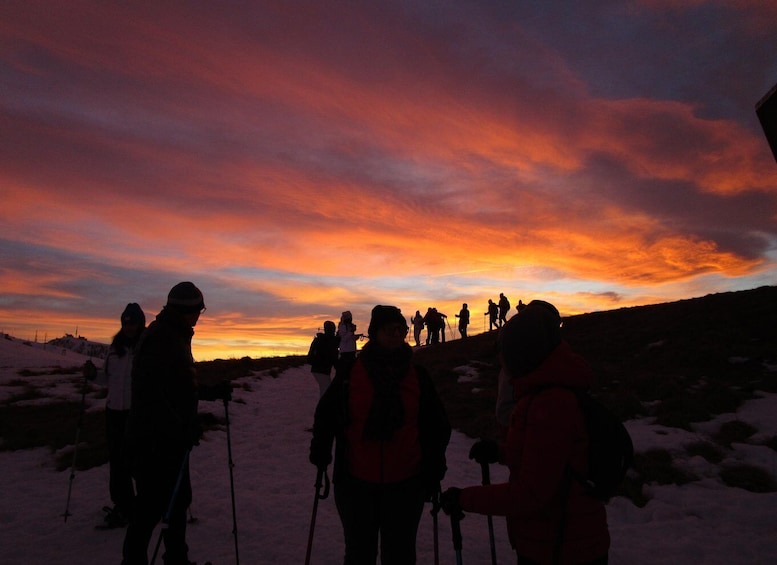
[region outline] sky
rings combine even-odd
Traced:
[[[228,461],[231,447],[239,560],[244,564],[301,563],[306,552],[314,496],[315,470],[306,458],[313,412],[320,393],[307,365],[286,371],[276,378],[260,373],[234,381],[233,402],[229,403],[230,445],[224,429],[209,431],[190,456],[193,495],[191,515],[198,520],[188,528],[189,557],[199,564],[211,559],[216,565],[236,563]],[[777,452],[762,443],[777,435],[777,395],[764,393],[763,397],[747,401],[737,411],[694,426],[693,432],[654,424],[650,418],[625,422],[638,454],[657,448],[670,451],[674,466],[701,478],[682,486],[648,484],[643,488],[649,504],[640,509],[625,497],[615,497],[606,505],[611,541],[609,561],[612,565],[699,564],[708,565],[773,564],[777,546],[774,524],[777,493],[755,493],[725,486],[719,475],[722,468],[748,463],[775,475]],[[108,503],[108,465],[75,472],[68,506],[69,470],[55,471],[55,455],[73,459],[70,447],[56,454],[45,448],[0,452],[3,485],[13,485],[2,492],[4,504],[0,508],[0,562],[40,564],[117,563],[125,530],[95,530],[104,516],[101,508]],[[23,346],[21,341],[0,340],[0,401],[4,403],[30,386],[41,393],[39,397],[13,403],[80,402],[80,377],[39,370],[20,380],[19,369],[61,365],[63,352]],[[332,492],[318,505],[310,565],[341,565],[344,545]],[[712,439],[723,423],[736,419],[758,429],[749,444],[734,444],[717,466],[698,456],[690,457],[685,446]],[[480,485],[481,468],[467,458],[473,439],[454,430],[446,454],[448,469],[442,488]],[[470,512],[462,522],[462,562],[468,565],[491,565],[487,518]],[[427,503],[417,535],[418,564],[433,564],[433,524]],[[503,517],[493,517],[496,556],[500,564],[515,563]],[[441,513],[438,518],[438,541],[441,564],[455,563],[449,517]],[[224,419],[224,405],[216,402],[200,402],[200,410]],[[492,483],[507,481],[507,469],[499,464],[490,466]],[[104,403],[96,390],[86,397],[88,410],[102,411]],[[68,364],[80,364],[87,358],[67,350]],[[469,379],[478,369],[461,367]],[[71,515],[65,523],[62,517],[66,506]],[[159,536],[153,533],[150,554]]]
[[[204,291],[206,307],[193,344],[198,360],[305,353],[315,332],[348,309],[363,332],[374,304],[395,304],[408,316],[434,306],[452,319],[466,301],[472,313],[471,333],[481,333],[487,301],[503,293],[514,303],[540,298],[553,302],[564,316],[772,285],[777,275],[777,165],[755,114],[755,105],[777,82],[777,4],[769,0],[593,0],[585,3],[482,0],[349,2],[45,2],[7,0],[0,9],[0,330],[32,341],[76,333],[106,343],[118,329],[120,313],[128,302],[139,302],[151,322],[175,283],[189,279]]]

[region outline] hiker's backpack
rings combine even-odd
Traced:
[[[583,475],[572,471],[574,477],[585,486],[588,494],[602,501],[608,501],[617,491],[633,461],[633,445],[630,435],[621,421],[603,404],[586,392],[575,390],[584,418],[589,440],[587,473]]]

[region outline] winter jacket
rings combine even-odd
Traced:
[[[129,411],[131,403],[131,375],[134,355],[132,348],[126,348],[123,355],[119,356],[115,348],[110,347],[102,369],[98,373],[94,383],[101,385],[107,385],[108,391],[106,402],[106,409],[120,411]]]
[[[311,372],[325,374],[330,374],[332,368],[337,361],[338,357],[338,347],[341,339],[335,335],[328,335],[319,331],[311,343],[307,357],[308,361],[311,365]]]
[[[506,516],[510,542],[518,554],[541,563],[550,563],[565,510],[566,514],[560,563],[570,564],[591,561],[607,554],[610,541],[604,503],[585,494],[582,484],[568,476],[567,465],[582,474],[587,467],[588,442],[583,415],[574,392],[568,388],[587,389],[593,384],[593,373],[585,361],[571,350],[563,341],[536,370],[513,381],[517,403],[512,413],[506,439],[500,447],[500,462],[506,464],[510,471],[508,483],[466,488],[461,493],[460,502],[463,510],[485,514]],[[566,489],[569,493],[565,503],[563,493]]]
[[[338,326],[337,336],[339,337],[340,341],[339,343],[340,353],[355,353],[357,350],[355,330],[356,330],[356,326],[351,323],[340,322]]]
[[[136,347],[132,375],[132,402],[128,424],[128,437],[137,440],[156,438],[181,443],[191,446],[197,442],[201,433],[197,418],[198,388],[191,348],[193,330],[178,312],[164,308],[156,318],[142,334]]]
[[[421,366],[412,366],[400,383],[400,392],[405,414],[404,423],[389,440],[378,441],[364,437],[366,419],[373,400],[374,391],[365,367],[364,352],[353,364],[339,368],[331,385],[319,402],[316,410],[311,447],[311,461],[318,463],[326,460],[331,452],[333,440],[337,440],[335,451],[334,483],[345,476],[354,477],[371,483],[390,483],[421,475],[427,487],[432,488],[443,478],[446,470],[445,454],[451,431],[444,409],[428,374]]]

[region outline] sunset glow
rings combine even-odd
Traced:
[[[140,302],[150,323],[175,283],[190,279],[204,291],[207,310],[196,329],[194,348],[197,359],[303,354],[322,323],[350,309],[360,330],[366,330],[372,305],[395,304],[409,317],[432,306],[447,314],[456,337],[454,315],[466,301],[472,312],[471,335],[482,332],[486,303],[504,292],[512,302],[548,299],[567,315],[752,288],[777,281],[777,168],[754,112],[754,105],[777,81],[777,10],[771,2],[604,0],[583,3],[393,2],[257,2],[245,4],[74,1],[65,3],[8,1],[0,8],[0,331],[29,340],[76,332],[94,341],[110,341],[126,302]]]

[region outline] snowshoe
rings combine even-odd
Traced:
[[[97,529],[110,529],[121,528],[127,526],[129,520],[119,509],[115,507],[112,508],[107,506],[102,509],[106,513],[103,524],[97,526]]]

